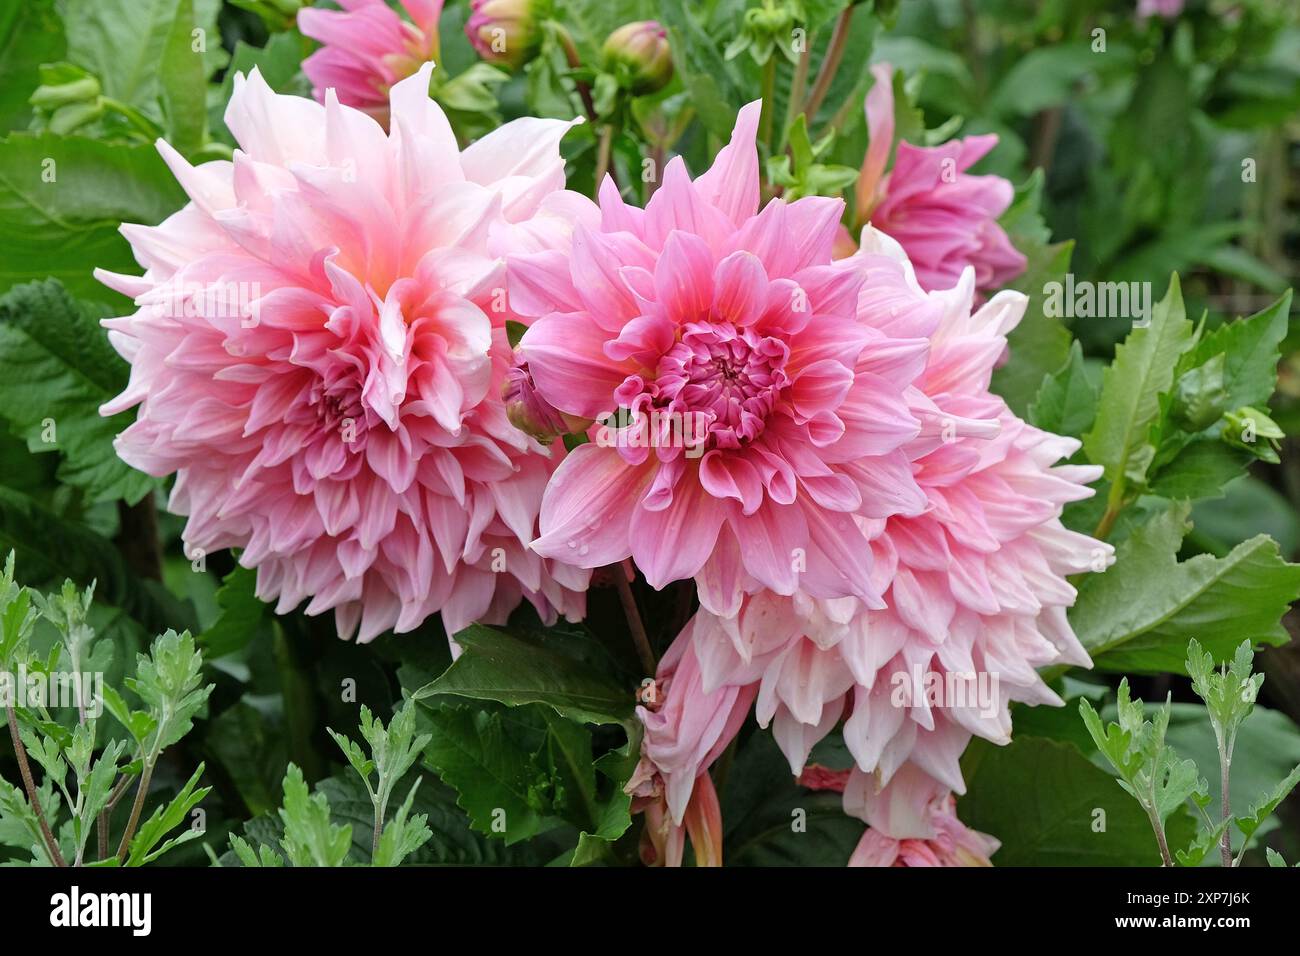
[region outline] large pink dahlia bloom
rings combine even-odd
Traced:
[[[1059,519],[1064,504],[1090,495],[1099,468],[1057,464],[1076,450],[1079,442],[1043,432],[1018,419],[989,388],[991,373],[1027,303],[1019,293],[1001,293],[975,311],[974,270],[967,269],[955,289],[924,294],[899,245],[878,232],[864,231],[862,252],[842,264],[867,276],[856,305],[859,322],[889,335],[924,337],[930,344],[923,371],[904,395],[923,431],[905,447],[913,477],[926,499],[924,508],[879,519],[858,519],[870,541],[872,589],[883,595],[883,608],[856,598],[825,600],[800,590],[789,596],[749,589],[735,615],[702,608],[678,640],[692,645],[675,656],[695,661],[703,702],[742,699],[740,689],[753,688],[758,722],[771,729],[797,775],[817,742],[839,726],[855,764],[845,778],[845,808],[873,826],[856,861],[979,860],[992,851],[985,837],[968,833],[953,817],[951,794],[964,792],[958,759],[974,733],[1001,744],[1010,740],[1010,702],[1061,704],[1035,668],[1054,663],[1090,664],[1065,616],[1076,595],[1066,575],[1104,569],[1113,558],[1110,547],[1064,528]],[[644,755],[668,781],[681,781],[669,808],[675,811],[691,798],[679,791],[708,767],[718,743],[697,729],[714,724],[683,718],[668,732],[647,715]],[[668,761],[654,741],[666,738],[676,743]],[[908,813],[884,813],[902,802]]]
[[[865,108],[870,140],[856,189],[857,223],[869,223],[903,245],[920,285],[927,290],[948,289],[956,285],[965,267],[974,267],[976,287],[983,292],[997,289],[1019,276],[1026,268],[1026,257],[1014,247],[997,220],[1011,204],[1015,190],[1005,178],[992,175],[970,175],[967,170],[997,145],[997,135],[973,136],[932,147],[918,147],[900,140],[892,169],[886,172],[895,132],[892,68],[883,64],[873,67],[875,82],[866,98]]]
[[[341,103],[364,111],[386,125],[388,121],[389,91],[393,85],[416,72],[425,63],[436,59],[439,52],[438,24],[444,0],[401,0],[410,20],[405,20],[383,0],[339,0],[342,11],[306,7],[298,11],[298,29],[306,36],[321,42],[322,47],[303,60],[302,69],[313,85],[316,99],[324,103],[327,89],[334,89]]]
[[[507,246],[569,227],[556,211],[568,201],[558,143],[568,124],[527,118],[508,124],[460,153],[444,114],[427,96],[430,64],[392,89],[392,133],[328,93],[324,104],[273,93],[257,72],[237,79],[225,120],[241,146],[232,159],[193,167],[163,141],[157,145],[192,202],[157,227],[122,226],[146,274],[142,278],[97,272],[104,283],[136,300],[136,314],[105,321],[115,348],[132,364],[129,387],[101,410],[107,415],[138,405],[137,421],[116,440],[121,458],[150,475],[177,474],[170,509],[189,516],[184,535],[188,550],[240,549],[240,563],[258,569],[258,593],[287,611],[309,596],[308,614],[334,609],[339,634],[368,640],[388,628],[406,632],[439,610],[450,634],[474,620],[500,620],[525,597],[546,617],[581,615],[587,572],[550,564],[531,550],[543,489],[564,449],[545,449],[509,424],[500,396],[511,358],[500,299]]]
[[[608,181],[569,237],[553,247],[509,259],[511,308],[538,317],[519,345],[541,397],[564,414],[602,421],[558,469],[544,497],[537,552],[589,569],[631,557],[653,587],[695,577],[706,607],[734,614],[743,586],[757,585],[788,596],[801,589],[818,598],[854,597],[880,607],[880,593],[871,583],[868,539],[860,522],[925,508],[902,449],[922,428],[902,396],[924,363],[925,340],[893,335],[858,322],[854,310],[865,273],[834,264],[831,251],[843,203],[818,197],[759,206],[758,158],[754,142],[759,104],[742,109],[731,141],[708,172],[693,183],[679,157],[667,165],[662,186],[644,210],[625,205]]]

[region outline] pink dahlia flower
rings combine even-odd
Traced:
[[[643,691],[637,713],[644,727],[640,761],[625,790],[634,796],[633,809],[647,814],[643,858],[658,865],[678,866],[682,860],[684,836],[689,834],[698,865],[721,865],[721,814],[708,770],[738,732],[752,707],[756,687],[727,686],[706,693],[693,647],[692,624],[688,624],[659,663],[654,683]]]
[[[759,213],[758,158],[754,143],[760,104],[742,109],[732,138],[708,172],[692,183],[680,157],[667,164],[663,184],[644,210],[625,205],[609,181],[602,186],[599,212],[593,206],[560,245],[509,259],[511,307],[538,318],[519,344],[541,397],[561,412],[599,422],[556,472],[543,500],[538,553],[589,569],[631,557],[653,587],[695,577],[707,607],[734,614],[743,588],[761,586],[787,596],[799,589],[820,598],[855,596],[870,606],[882,606],[871,580],[868,539],[860,519],[878,520],[926,505],[910,473],[904,446],[922,430],[903,394],[923,366],[926,342],[868,327],[854,315],[864,271],[832,263],[832,246],[843,203],[818,197],[769,204]]]
[[[990,858],[1000,846],[996,839],[968,828],[957,818],[954,799],[948,789],[910,765],[901,770],[883,790],[874,790],[870,776],[858,774],[845,792],[845,804],[870,824],[849,860],[849,866],[882,867],[985,867],[992,865]]]
[[[922,371],[904,395],[922,430],[905,448],[911,474],[925,503],[880,519],[856,518],[869,541],[871,590],[883,596],[883,608],[854,597],[827,600],[800,590],[789,596],[748,588],[734,614],[719,613],[706,603],[689,627],[703,695],[717,695],[727,688],[756,687],[756,717],[761,726],[770,726],[794,773],[799,775],[816,743],[839,725],[854,761],[845,808],[861,816],[867,804],[860,795],[889,787],[898,774],[921,774],[945,795],[965,790],[958,761],[973,733],[1002,744],[1010,740],[1009,702],[1061,704],[1035,670],[1051,663],[1091,664],[1065,617],[1076,593],[1067,575],[1104,569],[1113,558],[1110,547],[1064,528],[1059,518],[1064,504],[1089,496],[1100,468],[1056,464],[1077,450],[1078,441],[1045,433],[1018,419],[989,388],[991,373],[1027,303],[1023,295],[1004,291],[974,312],[974,270],[968,268],[954,290],[922,293],[899,244],[868,228],[861,253],[843,263],[867,276],[856,304],[861,325],[889,335],[923,337],[931,343]],[[892,830],[888,817],[875,816],[872,839],[911,840],[912,830]]]
[[[308,614],[334,609],[339,635],[367,641],[388,628],[407,632],[439,610],[449,634],[475,620],[500,621],[525,597],[546,617],[581,615],[587,573],[547,562],[531,550],[543,490],[564,448],[546,449],[510,425],[500,398],[511,356],[504,326],[509,314],[493,307],[504,282],[502,255],[510,244],[569,227],[554,211],[568,202],[558,143],[568,124],[534,119],[515,120],[460,153],[446,118],[427,94],[431,64],[392,89],[392,133],[328,93],[324,103],[272,93],[257,71],[237,79],[225,119],[240,145],[233,159],[193,167],[162,140],[157,146],[192,201],[157,227],[122,226],[146,275],[97,274],[106,285],[136,299],[136,314],[103,322],[117,351],[132,365],[129,387],[101,410],[105,415],[138,405],[137,421],[117,438],[118,453],[130,464],[152,475],[177,474],[169,507],[188,518],[184,536],[189,551],[240,548],[240,563],[258,569],[258,596],[277,599],[282,613],[309,597]]]
[[[324,103],[327,89],[334,89],[341,103],[364,111],[385,125],[388,121],[389,91],[393,85],[417,72],[424,63],[435,60],[439,54],[438,24],[444,0],[401,0],[410,20],[405,20],[383,0],[339,0],[342,12],[308,7],[298,10],[299,31],[324,45],[304,60],[302,69],[313,85],[316,99]]]
[[[892,69],[884,64],[872,67],[875,83],[867,95],[865,107],[870,141],[856,189],[856,222],[873,226],[901,244],[911,262],[920,285],[927,290],[948,289],[956,285],[965,267],[974,267],[976,287],[982,292],[995,290],[1019,276],[1026,267],[1026,258],[1014,247],[996,219],[1010,206],[1015,191],[1009,182],[1001,177],[972,175],[965,172],[997,144],[997,135],[972,136],[933,147],[917,147],[900,140],[892,169],[886,172],[895,132]]]

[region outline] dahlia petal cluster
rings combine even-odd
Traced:
[[[870,141],[856,189],[857,222],[870,224],[902,245],[923,289],[946,290],[956,285],[967,265],[974,268],[976,285],[981,292],[999,288],[1020,275],[1026,267],[1026,258],[1012,244],[997,220],[1008,208],[1015,194],[1012,185],[1002,177],[970,175],[967,170],[995,147],[997,135],[973,136],[932,147],[918,147],[900,140],[892,169],[886,172],[895,132],[892,68],[881,63],[872,68],[875,81],[866,98],[865,108]]]
[[[157,227],[122,226],[145,273],[142,277],[97,272],[102,282],[136,301],[134,315],[104,321],[116,350],[132,365],[129,386],[101,410],[105,415],[139,405],[136,422],[117,438],[118,455],[147,474],[177,474],[169,508],[189,517],[183,535],[189,552],[239,548],[241,564],[258,570],[257,593],[284,613],[310,597],[307,614],[334,610],[338,634],[368,640],[385,630],[408,631],[438,611],[449,634],[476,620],[501,621],[525,598],[546,618],[582,616],[588,571],[547,561],[531,550],[543,488],[565,453],[562,446],[547,449],[509,424],[501,394],[512,358],[504,326],[514,315],[498,307],[507,250],[569,227],[559,142],[567,123],[530,118],[509,123],[460,153],[447,119],[427,94],[432,63],[391,90],[392,132],[327,92],[324,103],[272,93],[258,72],[237,79],[225,120],[240,145],[232,160],[192,166],[162,140],[157,147],[192,201]]]
[[[333,89],[341,103],[362,110],[386,125],[388,121],[389,92],[393,85],[416,72],[425,63],[437,59],[439,52],[438,24],[444,0],[402,0],[402,6],[411,19],[405,20],[383,0],[339,0],[342,11],[305,7],[298,11],[297,23],[302,34],[321,43],[322,47],[303,60],[302,69],[313,85],[315,98],[324,103],[327,90]]]
[[[989,388],[992,371],[1025,309],[1025,296],[1005,291],[976,309],[976,271],[967,267],[951,289],[926,293],[898,242],[867,228],[858,254],[833,263],[831,250],[839,209],[823,200],[773,201],[759,214],[751,108],[710,172],[693,182],[678,165],[644,211],[626,207],[609,189],[562,246],[510,259],[512,307],[538,317],[520,343],[540,395],[566,413],[599,420],[616,409],[631,413],[568,456],[545,493],[537,550],[588,567],[632,558],[653,586],[694,576],[702,607],[671,647],[656,675],[661,700],[638,711],[647,733],[630,791],[680,828],[708,767],[738,730],[751,702],[799,774],[817,742],[839,726],[855,764],[843,781],[846,810],[871,822],[874,834],[859,860],[983,860],[993,849],[985,837],[968,833],[952,815],[952,794],[964,791],[958,760],[973,733],[1003,744],[1010,738],[1009,702],[1061,703],[1034,668],[1058,662],[1089,664],[1064,615],[1076,595],[1065,576],[1107,566],[1110,548],[1064,528],[1059,519],[1064,504],[1088,496],[1099,469],[1057,464],[1079,445],[1023,423]],[[645,431],[650,412],[700,416],[696,456]],[[811,305],[803,314],[787,306],[797,289]],[[909,814],[878,812],[901,800]]]
[[[680,157],[667,164],[662,185],[644,210],[626,205],[609,182],[559,244],[510,258],[510,306],[536,318],[519,345],[540,396],[561,413],[596,421],[584,443],[565,459],[546,490],[535,551],[588,569],[632,558],[653,587],[694,577],[704,606],[720,614],[735,614],[746,591],[762,588],[787,597],[801,589],[818,598],[854,598],[881,607],[880,587],[871,579],[867,522],[925,508],[903,447],[923,430],[904,399],[904,389],[924,364],[925,339],[866,326],[854,314],[865,273],[833,264],[832,249],[843,203],[821,197],[770,203],[759,213],[758,162],[754,142],[759,113],[757,102],[741,110],[732,144],[723,149],[709,172],[692,182]]]

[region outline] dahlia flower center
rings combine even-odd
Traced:
[[[671,412],[703,416],[706,422],[709,447],[739,447],[760,435],[783,389],[790,381],[784,369],[790,353],[787,345],[780,340],[726,323],[687,323],[677,343],[660,358],[655,374],[657,405]]]
[[[366,428],[366,415],[362,399],[361,386],[355,375],[345,374],[314,380],[307,392],[302,417],[305,423],[314,417],[314,422],[317,426],[316,435],[325,439],[340,441],[344,444],[360,447]]]

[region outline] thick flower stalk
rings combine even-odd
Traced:
[[[411,19],[405,20],[383,0],[340,0],[342,11],[306,7],[298,11],[297,25],[302,33],[323,45],[303,61],[302,70],[312,83],[317,101],[324,102],[327,90],[333,89],[341,103],[364,111],[387,126],[390,88],[418,71],[424,63],[436,60],[439,54],[438,24],[444,0],[402,0],[402,6]]]
[[[1026,268],[1026,257],[1014,247],[997,220],[1010,206],[1015,190],[1003,177],[970,175],[967,170],[996,146],[997,135],[973,136],[932,147],[919,147],[899,140],[892,168],[886,171],[894,141],[895,130],[892,68],[882,63],[872,68],[875,81],[866,98],[865,109],[870,141],[856,188],[856,222],[871,225],[900,243],[911,262],[920,285],[927,290],[949,289],[956,285],[965,267],[974,267],[976,286],[983,293],[999,288],[1019,276]]]
[[[733,615],[746,588],[859,600],[872,607],[884,606],[871,574],[866,522],[925,508],[903,447],[922,430],[903,394],[923,365],[926,341],[868,327],[856,319],[856,301],[866,273],[832,263],[832,247],[843,203],[819,197],[769,203],[760,214],[756,131],[759,103],[742,109],[733,138],[709,172],[692,183],[679,157],[667,165],[662,186],[643,210],[626,205],[607,180],[599,206],[580,211],[573,233],[551,248],[510,258],[511,308],[538,317],[519,345],[541,397],[562,413],[598,422],[557,471],[545,494],[535,551],[587,569],[631,558],[653,587],[694,577],[706,608]]]
[[[476,620],[501,621],[525,597],[545,618],[581,616],[588,572],[546,561],[530,549],[544,486],[565,449],[542,446],[509,423],[501,396],[512,357],[507,339],[504,300],[504,252],[570,228],[554,211],[569,202],[558,144],[569,124],[528,118],[508,124],[460,153],[444,114],[427,96],[431,63],[391,89],[392,132],[327,93],[324,103],[272,93],[258,72],[237,79],[225,120],[240,145],[232,160],[192,166],[162,140],[157,146],[192,201],[157,227],[123,225],[145,276],[97,273],[102,282],[136,300],[137,313],[105,322],[114,346],[132,366],[129,387],[101,410],[105,415],[138,405],[137,420],[116,441],[122,459],[151,475],[177,474],[169,508],[189,517],[183,535],[189,554],[238,547],[241,564],[258,570],[257,593],[284,614],[309,597],[307,614],[334,610],[339,636],[369,640],[387,629],[407,632],[438,611],[449,634]]]

